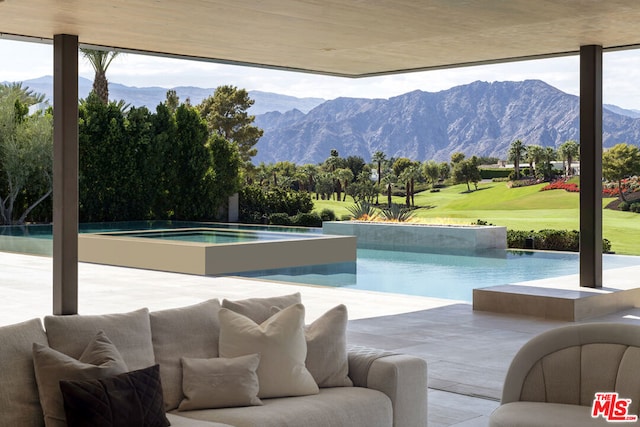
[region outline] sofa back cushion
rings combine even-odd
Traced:
[[[618,392],[621,398],[633,399],[628,411],[637,414],[640,402],[640,348],[616,343],[592,343],[564,348],[546,355],[535,363],[525,378],[521,393],[521,400],[591,406],[596,392]]]
[[[292,305],[301,303],[301,295],[300,292],[288,295],[262,298],[252,298],[241,300],[231,301],[223,298],[222,307],[231,310],[248,318],[258,324],[262,323],[272,316],[274,307],[280,310],[284,309]]]
[[[96,315],[45,316],[44,321],[46,332],[50,347],[74,358],[78,359],[87,345],[99,331],[103,331],[119,351],[130,370],[138,370],[154,365],[155,361],[148,309],[145,308],[127,313]]]
[[[33,319],[28,321],[0,328],[0,426],[42,427],[45,423],[39,399],[33,364],[32,349],[34,343],[47,345],[47,339],[40,319]]]
[[[181,362],[181,357],[209,359],[218,356],[219,325],[218,314],[221,305],[217,299],[213,299],[194,305],[180,308],[151,312],[150,317],[151,331],[156,363],[160,364],[160,373],[166,410],[171,410],[177,408],[183,398],[183,372]]]

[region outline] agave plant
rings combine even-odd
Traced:
[[[347,208],[354,220],[369,221],[375,219],[378,215],[374,207],[370,204],[366,202],[357,202],[352,206]]]
[[[381,209],[381,214],[384,219],[388,221],[405,222],[409,220],[414,216],[414,212],[411,210],[398,204],[393,203],[390,207]]]

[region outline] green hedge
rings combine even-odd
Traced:
[[[506,178],[508,178],[510,173],[514,170],[510,168],[480,168],[480,174],[482,179]]]
[[[509,248],[524,249],[532,249],[529,244],[532,243],[526,239],[533,239],[533,249],[579,252],[579,231],[573,230],[555,230],[547,229],[538,231],[507,230],[507,245]],[[603,252],[607,253],[611,251],[611,242],[607,239],[603,239]]]

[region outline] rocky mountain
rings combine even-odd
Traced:
[[[461,151],[468,155],[478,155],[505,158],[509,145],[517,138],[528,144],[557,147],[568,139],[579,139],[579,100],[577,96],[567,94],[539,80],[529,80],[520,82],[477,82],[434,93],[430,92],[416,91],[388,99],[366,99],[340,98],[322,103],[305,114],[300,111],[279,112],[256,116],[256,124],[265,131],[257,146],[258,154],[254,159],[254,164],[288,160],[298,164],[323,162],[329,155],[330,150],[335,148],[342,156],[357,155],[369,161],[375,151],[381,150],[389,157],[405,157],[422,161],[429,159],[448,160],[452,152]],[[627,111],[615,106],[615,111],[605,108],[603,116],[604,126],[603,144],[607,148],[620,142],[638,144],[640,140],[640,119],[619,113]]]
[[[250,109],[250,113],[256,115],[274,111],[284,112],[296,109],[306,113],[326,100],[319,98],[298,98],[290,96],[260,91],[249,91],[250,97],[256,102]],[[159,103],[164,102],[168,88],[156,87],[133,87],[111,82],[109,83],[110,99],[119,100],[121,99],[135,107],[145,106],[153,111]],[[173,88],[181,100],[189,99],[194,106],[215,92],[215,88],[202,88],[190,86],[181,86]],[[22,81],[23,85],[36,92],[44,94],[52,105],[53,99],[53,87],[52,76],[45,76],[40,78]],[[92,80],[80,77],[79,82],[79,98],[86,98],[92,88]]]

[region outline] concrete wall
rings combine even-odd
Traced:
[[[329,235],[347,235],[356,236],[358,240],[358,247],[394,250],[465,250],[490,249],[506,249],[507,245],[506,236],[506,227],[492,226],[464,226],[430,225],[394,223],[346,221],[323,222],[323,233]]]

